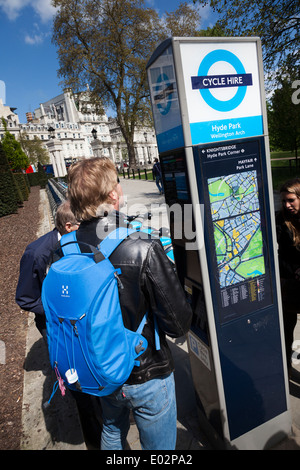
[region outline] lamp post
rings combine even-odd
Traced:
[[[147,132],[144,132],[144,136],[146,145],[145,144],[146,155],[144,155],[145,163],[146,165],[151,163],[149,155],[148,143],[147,138],[148,137]]]
[[[102,143],[97,137],[97,131],[94,127],[91,132],[93,137],[93,139],[90,144],[91,144],[92,150],[95,157],[101,157],[102,155],[103,144]]]
[[[54,172],[54,176],[57,177],[62,177],[66,175],[67,173],[66,167],[62,151],[62,145],[60,141],[56,139],[55,138],[55,130],[51,125],[48,129],[48,131],[50,136],[50,140],[47,142],[47,146],[50,154],[51,162],[53,166]]]
[[[91,132],[94,139],[96,140],[97,138],[97,131],[94,127]]]
[[[50,126],[48,129],[48,131],[50,135],[50,139],[55,139],[55,130],[54,128]]]

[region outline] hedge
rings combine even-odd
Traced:
[[[17,192],[17,188],[13,173],[10,169],[8,163],[7,158],[0,142],[0,217],[1,217],[17,212],[19,200],[22,199],[21,191]]]
[[[15,190],[15,186],[12,172],[10,171],[0,173],[0,217],[8,215],[12,213],[16,213],[18,208],[18,202]]]
[[[23,199],[23,201],[28,200],[29,194],[28,185],[27,187],[26,181],[25,179],[27,175],[22,173],[14,173],[14,177],[17,184],[21,191]]]

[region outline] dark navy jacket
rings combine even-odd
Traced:
[[[47,268],[52,252],[58,241],[58,232],[56,228],[52,231],[47,233],[27,246],[20,262],[20,273],[16,293],[16,303],[24,310],[44,315],[44,311],[41,300],[41,294],[42,284],[46,274]]]

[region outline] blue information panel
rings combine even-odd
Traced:
[[[258,139],[251,141],[236,141],[215,146],[205,146],[200,149],[199,162],[205,189],[203,193],[205,207],[209,209],[206,220],[207,226],[208,242],[213,272],[217,274],[213,281],[216,290],[221,323],[225,322],[273,304],[273,299],[270,275],[270,266],[268,250],[268,242],[261,170],[261,153]]]
[[[229,428],[231,439],[236,438],[283,412],[287,409],[282,364],[282,352],[280,346],[280,331],[277,300],[275,294],[275,283],[274,254],[268,240],[271,232],[265,169],[265,153],[263,137],[254,139],[226,142],[215,145],[202,145],[194,148],[194,157],[200,200],[205,205],[205,241],[215,320],[228,416]]]

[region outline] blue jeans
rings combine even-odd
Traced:
[[[156,176],[155,180],[156,182],[157,187],[159,191],[159,192],[163,192],[163,189],[162,180],[160,176]]]
[[[129,418],[130,408],[133,412],[136,424],[139,431],[141,446],[143,450],[174,450],[176,445],[177,425],[177,416],[175,390],[174,378],[173,373],[168,376],[154,379],[142,384],[134,385],[125,384],[114,393],[109,396],[101,398],[103,413],[103,428],[101,442],[101,450],[121,450],[125,448],[127,434],[130,426]]]

